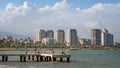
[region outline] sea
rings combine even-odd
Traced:
[[[0,68],[120,68],[120,50],[71,50],[70,52],[71,56],[69,64],[65,59],[64,62],[20,62],[16,60],[19,60],[19,57],[9,57],[9,61],[7,62],[2,62],[1,60],[1,56],[0,59]],[[10,53],[14,51],[0,51],[0,54],[5,52],[6,53]]]

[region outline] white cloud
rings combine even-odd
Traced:
[[[39,7],[35,9],[34,10],[35,4],[26,1],[22,4],[18,6],[12,3],[8,3],[8,4],[5,9],[0,11],[0,28],[4,28],[2,26],[4,23],[8,28],[5,29],[8,30],[14,30],[12,31],[17,32],[16,28],[17,28],[19,29],[18,34],[19,32],[24,33],[27,31],[29,32],[26,32],[32,34],[32,29],[43,28],[57,29],[61,28],[65,29],[70,28],[78,28],[80,32],[80,33],[84,33],[84,29],[86,32],[90,32],[86,30],[88,30],[91,28],[99,28],[97,27],[113,29],[113,31],[117,30],[119,31],[114,33],[120,33],[120,31],[118,30],[120,23],[119,24],[120,20],[120,3],[114,4],[107,4],[99,3],[94,5],[89,8],[82,9],[77,7],[70,7],[72,6],[67,0],[63,0],[59,2],[57,2],[53,5],[50,5],[48,4],[43,7]],[[73,9],[75,10],[71,10],[71,8]]]
[[[62,2],[58,2],[53,5],[54,6],[46,5],[45,7],[39,8],[40,13],[43,12],[41,13],[45,12],[44,13],[48,12],[52,12],[50,11],[55,12],[56,12],[68,10],[68,8],[72,5],[68,4],[69,3],[65,0],[60,1]]]
[[[83,11],[89,12],[98,11],[99,11],[104,9],[104,4],[100,3],[96,4],[90,8]]]
[[[82,12],[85,14],[98,14],[96,13],[100,14],[104,14],[102,13],[107,14],[115,14],[120,13],[119,10],[120,12],[120,3],[116,4],[107,4],[99,3],[92,6],[92,7],[87,9],[83,9]]]
[[[26,1],[23,3],[24,4],[17,7],[14,7],[14,10],[11,12],[16,13],[20,13],[18,14],[22,13],[20,14],[25,14],[30,10],[33,8],[34,4],[33,4],[29,2]]]
[[[78,12],[81,11],[80,8],[76,8],[76,12],[77,10]]]
[[[6,5],[6,10],[9,11],[14,10],[14,4],[10,3],[8,3],[7,7]]]
[[[31,10],[32,10],[32,7],[35,6],[35,5],[29,2],[25,1],[22,5],[18,6],[16,6],[12,3],[8,3],[6,6],[6,8],[0,11],[0,23],[6,23],[11,22],[11,20],[17,17],[22,16],[23,16]]]
[[[50,10],[51,6],[47,5],[45,7],[41,8],[39,8],[39,11],[45,11]]]
[[[91,29],[94,28],[98,28],[99,26],[98,22],[96,21],[87,21],[83,23],[84,26]]]
[[[51,9],[56,10],[62,10],[68,8],[69,6],[66,0],[62,0],[64,1],[58,2],[52,7],[51,8]]]

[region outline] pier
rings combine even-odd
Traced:
[[[57,61],[64,62],[62,61],[70,62],[70,57],[71,57],[70,53],[65,52],[67,51],[59,50],[55,51],[53,50],[39,50],[35,51],[32,51],[34,52],[26,51],[25,53],[19,54],[21,53],[17,53],[11,54],[13,53],[7,54],[0,54],[2,60],[0,60],[0,61],[5,62],[9,61],[9,57],[12,56],[16,56],[17,57],[18,56],[19,57],[19,61],[22,62],[36,61],[37,62],[52,62]]]

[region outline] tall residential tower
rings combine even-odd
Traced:
[[[64,30],[58,30],[56,33],[56,43],[60,44],[64,44],[65,40],[65,34]]]
[[[77,45],[78,38],[77,37],[77,33],[76,29],[69,29],[67,33],[67,37],[66,42],[67,40],[67,46],[73,45]]]
[[[99,29],[92,29],[91,34],[91,44],[94,45],[101,45],[101,30]]]
[[[46,33],[46,37],[50,38],[54,38],[54,34],[53,30],[47,30]]]
[[[107,32],[109,31],[106,29],[100,30],[102,29],[92,29],[91,35],[91,39],[92,45],[97,45],[108,46],[113,45],[114,39],[113,40],[113,35]]]
[[[40,42],[41,43],[43,38],[47,37],[46,36],[46,31],[41,29],[40,30],[36,32],[36,42]]]
[[[113,45],[113,35],[107,32],[109,31],[107,29],[103,29],[101,33],[101,45],[104,46],[109,46]]]

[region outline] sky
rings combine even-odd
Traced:
[[[36,31],[40,29],[51,30],[57,31],[58,29],[62,29],[66,31],[68,29],[76,29],[80,38],[90,38],[91,33],[91,29],[104,29],[104,28],[108,29],[109,33],[113,34],[114,36],[115,41],[120,42],[120,4],[120,0],[0,0],[0,31],[2,31],[14,33],[24,35],[32,36],[36,37],[35,36]]]

